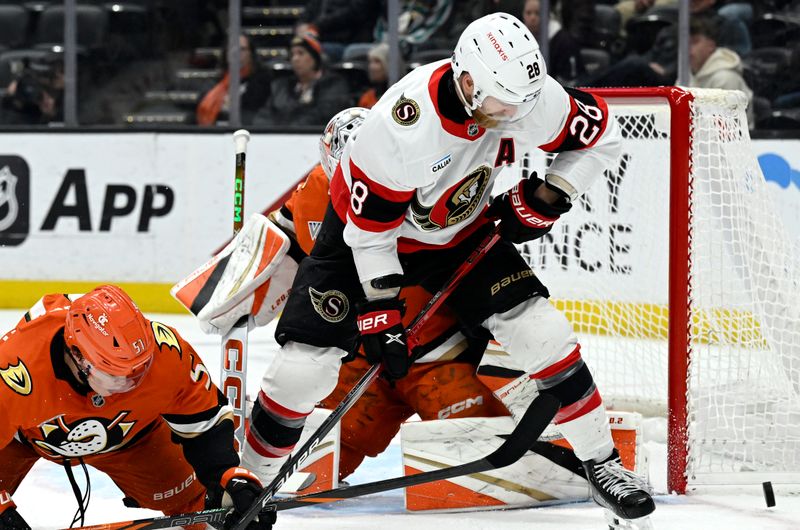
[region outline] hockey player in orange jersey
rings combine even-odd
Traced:
[[[29,528],[10,497],[40,457],[64,466],[73,488],[77,488],[71,466],[90,465],[109,475],[126,495],[126,504],[174,514],[222,506],[233,506],[228,522],[232,524],[262,489],[257,477],[239,465],[239,458],[233,447],[233,426],[229,404],[213,383],[197,352],[170,326],[146,319],[130,298],[119,288],[107,284],[73,300],[65,294],[46,294],[0,342],[0,530],[17,530]],[[271,521],[251,523],[250,529],[271,529]],[[87,508],[79,498],[79,520]]]

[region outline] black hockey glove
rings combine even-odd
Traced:
[[[207,494],[206,509],[223,507],[232,509],[226,516],[223,528],[228,529],[236,525],[239,521],[241,516],[252,504],[263,489],[259,479],[256,475],[244,468],[234,467],[227,470],[223,475],[220,484],[222,489],[215,495]],[[247,526],[247,530],[271,530],[276,520],[276,511],[263,511]]]
[[[401,319],[403,304],[398,298],[390,298],[363,302],[358,305],[358,328],[361,334],[364,353],[371,364],[382,362],[385,376],[391,381],[399,379],[407,375],[411,361],[406,335]]]
[[[555,204],[550,204],[535,196],[536,189],[547,184],[534,173],[528,180],[523,179],[510,190],[494,199],[488,209],[486,215],[493,218],[499,218],[501,235],[505,240],[518,244],[541,238],[551,230],[553,224],[559,219],[560,215],[570,211],[571,204],[566,196],[562,195]]]
[[[15,504],[8,493],[5,491],[0,490],[0,530],[31,530],[31,528],[22,517],[17,510]]]

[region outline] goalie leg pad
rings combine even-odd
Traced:
[[[506,312],[493,315],[484,322],[519,370],[524,373],[501,398],[514,416],[521,415],[538,393],[549,393],[560,399],[561,407],[554,420],[560,427],[561,431],[574,448],[577,455],[583,460],[606,458],[614,447],[600,394],[595,385],[591,373],[580,355],[580,347],[568,319],[542,296],[527,300]]]
[[[582,464],[566,441],[557,432],[543,441],[538,441],[518,463],[483,474],[466,476],[408,488],[405,493],[406,508],[413,511],[483,509],[534,506],[544,503],[589,500],[589,491]],[[501,437],[514,427],[510,417],[491,418],[464,418],[406,423],[401,430],[402,448],[406,475],[437,468],[437,462],[455,466],[469,461],[473,454],[469,451],[486,454],[498,446]],[[625,467],[640,474],[646,471],[646,463],[641,446],[641,416],[635,412],[608,412],[607,422],[612,426],[612,433]]]
[[[406,509],[413,510],[484,509],[533,506],[548,502],[588,500],[588,486],[584,478],[576,471],[576,467],[554,461],[529,451],[525,456],[510,466],[474,475],[468,475],[406,489]],[[502,436],[508,434],[514,427],[513,419],[507,416],[492,418],[464,418],[407,423],[401,430],[403,461],[406,475],[464,463],[480,457],[496,449],[503,441]]]
[[[288,237],[262,214],[253,214],[233,240],[221,251],[211,259],[175,285],[170,291],[173,296],[198,318],[202,329],[208,333],[224,334],[243,316],[255,313],[265,307],[269,308],[276,302],[286,298],[297,264],[284,258],[291,245]],[[269,289],[262,289],[260,293],[256,293],[257,289],[270,279],[282,266],[287,260],[286,269]]]

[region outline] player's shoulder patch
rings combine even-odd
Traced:
[[[176,333],[167,325],[156,321],[151,321],[151,328],[152,328],[155,340],[159,348],[164,345],[174,349],[178,352],[179,356],[182,354],[182,349]]]
[[[32,391],[33,387],[32,380],[29,370],[21,359],[17,358],[16,364],[8,364],[7,366],[0,368],[0,379],[14,392],[23,396],[29,395]]]
[[[409,126],[418,122],[421,114],[420,105],[414,100],[406,97],[404,93],[400,97],[392,108],[391,112],[393,120],[400,125]]]
[[[64,313],[69,307],[72,301],[67,294],[48,294],[39,299],[23,316],[24,321],[28,327],[35,325],[48,320],[48,318],[41,317],[49,317],[55,314],[59,315],[55,318],[64,318]]]

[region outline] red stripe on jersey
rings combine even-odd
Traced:
[[[258,398],[259,402],[264,409],[274,415],[289,419],[301,419],[307,417],[311,412],[304,413],[291,410],[279,404],[267,396],[263,391],[259,391]]]
[[[573,121],[575,117],[579,112],[579,108],[574,97],[570,94],[570,110],[564,126],[556,139],[546,144],[539,146],[540,149],[550,152],[557,150],[564,142],[568,134],[575,136],[577,134],[570,130],[573,125]],[[608,106],[606,101],[601,96],[591,95],[594,98],[596,105],[601,111],[603,118],[599,133],[595,134],[589,143],[581,145],[578,149],[584,149],[589,148],[596,144],[606,131],[609,118]],[[591,123],[596,123],[595,122],[584,122],[577,130],[582,131],[584,127],[589,127]]]
[[[602,399],[597,387],[593,392],[588,396],[570,405],[560,409],[555,416],[553,422],[557,424],[565,423],[580,417],[595,409],[602,404]]]
[[[412,253],[417,251],[441,249],[454,247],[492,221],[484,216],[486,208],[484,208],[484,212],[482,212],[476,221],[464,228],[455,235],[452,240],[446,243],[439,243],[435,244],[422,242],[409,238],[402,237],[398,239],[398,252],[403,253]]]
[[[481,138],[486,131],[485,128],[477,126],[475,120],[471,118],[462,124],[451,120],[444,116],[439,110],[438,93],[439,86],[444,75],[453,75],[452,68],[449,62],[434,70],[429,80],[428,88],[432,103],[443,129],[450,134],[462,138],[472,141]],[[469,128],[473,125],[477,127],[477,133],[473,135],[468,134]]]
[[[602,97],[598,96],[594,96],[598,106],[601,110],[605,118],[602,123],[601,131],[597,136],[587,147],[591,147],[596,144],[600,137],[602,137],[605,132],[607,128],[608,120],[610,119],[608,107],[607,102]]]
[[[565,358],[536,373],[530,375],[530,379],[546,379],[551,377],[566,370],[571,366],[581,360],[580,349],[579,343],[572,352]]]
[[[360,180],[366,185],[370,193],[375,194],[388,201],[398,203],[408,203],[414,196],[415,191],[404,191],[394,190],[383,185],[373,180],[352,161],[352,158],[349,163],[351,180]]]
[[[360,229],[364,231],[377,233],[391,230],[400,226],[403,222],[405,218],[404,216],[400,217],[393,221],[389,222],[380,222],[371,220],[358,216],[350,209],[348,212],[348,219]]]
[[[540,145],[539,149],[549,152],[555,150],[562,144],[568,133],[573,118],[577,110],[577,106],[573,97],[569,97],[570,108],[567,119],[566,118],[564,126],[557,137],[552,141],[546,144]]]

